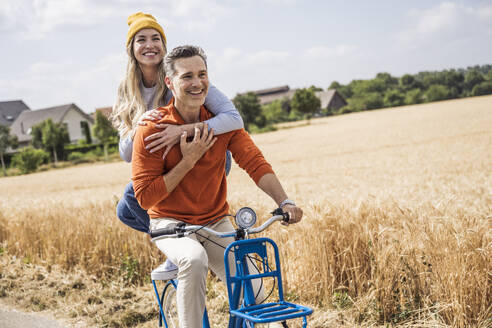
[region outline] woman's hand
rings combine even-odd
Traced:
[[[146,142],[152,141],[146,145],[146,149],[148,149],[152,153],[166,147],[163,155],[163,159],[164,159],[172,147],[179,142],[182,131],[181,126],[176,125],[172,124],[156,124],[156,127],[164,129],[163,130],[150,135],[143,140]]]
[[[187,133],[185,132],[182,133],[180,141],[180,146],[183,158],[192,168],[197,161],[201,158],[206,151],[212,147],[217,139],[214,136],[213,129],[211,129],[209,133],[207,124],[205,123],[201,134],[200,129],[195,128],[195,134],[193,139],[190,143],[186,141]]]
[[[144,113],[139,119],[137,123],[137,125],[146,125],[148,124],[144,121],[154,121],[158,120],[162,118],[162,113],[158,110],[157,109],[153,109]]]

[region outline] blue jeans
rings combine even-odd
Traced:
[[[141,208],[134,194],[133,184],[131,181],[125,188],[123,195],[118,204],[116,210],[117,217],[125,224],[130,227],[134,229],[142,232],[149,233],[150,218],[145,210]],[[228,150],[226,153],[226,166],[225,164],[226,176],[229,172],[231,167],[231,155]]]

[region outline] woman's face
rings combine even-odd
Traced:
[[[160,33],[154,29],[149,28],[147,29],[143,29],[137,32],[134,37],[133,47],[133,51],[136,59],[140,65],[156,67],[159,65],[165,55],[164,47]]]

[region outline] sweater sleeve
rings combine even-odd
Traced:
[[[151,154],[145,147],[144,141],[145,137],[155,132],[156,129],[153,124],[137,128],[133,143],[132,174],[132,180],[136,198],[143,209],[147,210],[169,196],[163,177],[164,171],[164,160],[162,159],[163,151],[158,151]]]
[[[255,145],[248,133],[243,129],[236,131],[230,140],[228,148],[231,152],[235,160],[241,168],[245,170],[252,179],[257,183],[265,174],[274,172],[270,164],[265,159],[259,148]]]
[[[215,116],[206,121],[210,129],[213,128],[216,134],[221,134],[240,129],[244,127],[242,118],[232,102],[219,90],[214,85],[210,85],[209,91],[205,100],[205,105]]]
[[[128,163],[131,162],[132,156],[133,141],[132,140],[129,134],[126,138],[122,138],[120,135],[119,146],[119,153],[121,158]]]

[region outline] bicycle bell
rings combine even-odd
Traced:
[[[247,229],[251,227],[255,224],[257,220],[257,216],[253,209],[252,209],[248,207],[243,207],[237,211],[235,218],[236,225],[243,229]]]

